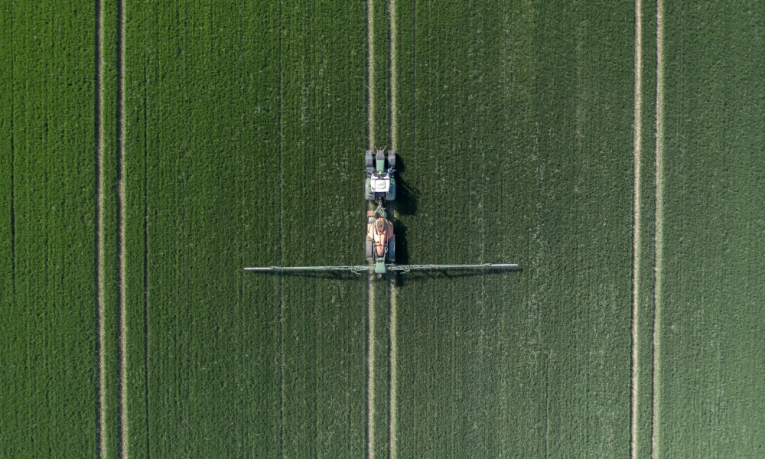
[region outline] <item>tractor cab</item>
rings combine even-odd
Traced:
[[[391,178],[390,174],[386,172],[382,174],[375,173],[371,175],[370,180],[370,191],[374,193],[388,193],[390,189],[390,182]]]
[[[374,201],[380,204],[386,201],[391,201],[395,200],[396,190],[394,174],[395,174],[396,151],[388,151],[387,156],[385,153],[385,148],[376,151],[376,156],[371,149],[366,151],[365,161],[367,178],[365,184],[365,198],[369,201]],[[387,168],[386,165],[386,157],[387,159]]]

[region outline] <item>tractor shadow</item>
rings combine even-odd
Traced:
[[[397,156],[396,173],[396,200],[391,203],[391,207],[397,215],[403,215],[410,216],[416,214],[419,195],[419,191],[405,180],[406,165],[405,161],[401,156]],[[396,236],[396,257],[395,264],[409,264],[409,254],[407,238],[407,228],[404,223],[397,219],[392,219],[393,229]],[[388,272],[388,280],[396,279],[397,285],[403,285],[403,278],[397,273],[392,273]]]
[[[368,274],[367,271],[356,273],[349,271],[325,272],[302,272],[298,271],[288,272],[264,271],[257,274],[260,275],[277,276],[318,279],[333,280],[362,279],[366,279]]]
[[[396,200],[391,203],[391,207],[397,215],[402,215],[411,216],[416,214],[418,206],[420,191],[406,181],[406,163],[403,157],[397,155],[396,172]],[[407,236],[407,228],[404,223],[397,219],[392,219],[393,229],[396,236],[396,257],[395,264],[409,264],[409,254]],[[401,286],[404,284],[404,277],[400,273],[390,272],[386,275],[389,281],[395,279],[396,285]]]
[[[406,273],[395,272],[389,274],[388,280],[395,280],[397,287],[403,286],[407,280],[440,279],[453,279],[473,277],[485,275],[508,274],[512,273],[521,274],[522,268],[507,269],[497,268],[485,268],[483,269],[473,269],[442,271],[414,271]]]
[[[401,156],[397,156],[396,163],[396,171],[395,175],[396,181],[396,199],[391,203],[396,211],[402,215],[415,215],[417,210],[417,204],[420,192],[405,180],[406,165]]]

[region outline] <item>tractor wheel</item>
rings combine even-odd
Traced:
[[[373,201],[375,197],[375,193],[371,191],[371,182],[369,178],[365,178],[365,199],[369,201]]]
[[[394,178],[390,178],[390,186],[389,190],[386,194],[386,201],[394,201],[396,197],[396,183]]]
[[[365,159],[365,167],[368,168],[374,168],[374,162],[373,151],[371,150],[366,150]]]
[[[394,261],[396,257],[395,246],[395,235],[389,239],[388,244],[388,257],[390,261]]]
[[[373,241],[368,238],[366,238],[366,258],[367,260],[371,260],[374,258],[373,253]]]
[[[390,167],[395,168],[396,160],[396,152],[394,151],[389,151],[388,154],[388,167]]]

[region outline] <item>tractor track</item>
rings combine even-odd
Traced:
[[[397,300],[396,298],[397,294],[395,276],[390,282],[390,322],[389,326],[390,340],[390,378],[389,401],[389,453],[390,459],[397,459],[397,365]]]
[[[397,72],[397,57],[396,53],[397,43],[396,4],[396,0],[390,0],[389,6],[390,24],[390,85],[391,97],[390,101],[391,125],[391,149],[397,150],[397,132],[398,128],[397,119],[397,82],[396,78]]]
[[[397,295],[395,273],[390,280],[389,329],[389,354],[390,376],[389,389],[389,442],[388,449],[390,459],[397,459],[397,388],[398,384],[397,371],[397,357],[398,353],[397,342]],[[397,39],[396,8],[396,0],[389,0],[390,31],[390,87],[391,94],[390,99],[391,127],[390,133],[392,150],[397,151],[397,133],[398,129],[397,118],[397,61],[396,57]],[[392,207],[391,212],[395,219],[395,213]]]
[[[368,87],[368,149],[374,150],[374,123],[375,119],[374,114],[374,110],[375,106],[374,101],[374,26],[374,0],[367,0],[367,25],[368,29],[367,37],[368,57],[367,55]]]
[[[369,274],[367,279],[368,293],[368,330],[367,381],[367,458],[374,459],[375,415],[375,339],[374,332],[376,327],[374,274]]]
[[[103,177],[105,140],[102,118],[104,110],[104,59],[103,55],[104,37],[104,9],[101,1],[97,0],[95,5],[96,21],[96,28],[95,59],[97,66],[95,89],[97,100],[95,106],[96,158],[96,187],[97,191],[96,214],[97,227],[96,242],[97,247],[96,262],[96,301],[98,361],[97,365],[98,379],[98,427],[99,457],[103,459],[107,456],[106,439],[106,425],[105,414],[106,410],[105,337],[106,333],[104,315],[105,309],[104,298],[105,282],[104,211],[105,186]]]
[[[631,459],[638,459],[638,420],[639,386],[639,307],[640,249],[640,238],[641,216],[640,212],[641,194],[640,184],[641,176],[641,152],[642,130],[641,108],[642,100],[642,7],[641,0],[635,0],[636,27],[635,32],[635,75],[634,98],[634,173],[634,185],[633,208],[634,212],[633,247],[633,260],[632,311],[632,391],[631,418]]]
[[[126,1],[120,0],[116,3],[116,23],[106,24],[107,16],[106,5],[100,0],[95,5],[96,32],[95,59],[97,69],[95,81],[96,102],[95,106],[96,158],[95,176],[97,193],[96,200],[97,231],[96,236],[96,287],[98,402],[97,418],[98,430],[98,452],[100,459],[115,455],[110,449],[109,438],[110,423],[116,422],[118,456],[128,458],[127,443],[128,430],[127,413],[127,365],[126,258],[126,194],[124,140],[125,136],[124,119],[125,93],[124,10]],[[117,284],[116,298],[118,310],[117,315],[117,353],[118,393],[114,403],[118,403],[118,418],[107,419],[109,408],[107,400],[109,380],[107,373],[112,374],[113,370],[107,367],[107,288],[106,284],[107,266],[107,218],[114,218],[117,226],[116,240],[118,253]],[[116,154],[116,214],[106,211],[107,185],[107,154]],[[106,27],[116,26],[117,38],[116,56],[107,54]],[[115,88],[106,82],[106,68],[110,58],[116,58],[117,83]],[[107,123],[116,122],[117,135],[115,152],[107,147]],[[116,94],[116,119],[110,117],[106,111],[107,97],[114,97],[108,94]]]
[[[118,90],[117,104],[118,146],[117,150],[118,158],[118,203],[119,245],[119,316],[120,388],[120,442],[121,458],[126,459],[128,455],[128,416],[127,379],[127,348],[126,267],[126,188],[125,139],[125,7],[125,0],[119,0],[117,14],[118,40],[117,55],[118,79]]]
[[[375,421],[376,385],[375,381],[376,353],[376,335],[377,327],[375,273],[369,272],[367,279],[368,342],[367,347],[367,459],[373,459],[376,453],[375,449],[376,426]],[[397,458],[397,337],[397,290],[394,276],[388,280],[390,284],[389,315],[389,397],[388,454],[391,459]],[[374,19],[375,15],[374,0],[367,0],[367,27],[368,53],[367,57],[368,87],[368,149],[375,150],[376,133],[375,128],[375,70]],[[389,0],[388,6],[390,35],[390,132],[391,150],[396,150],[398,129],[396,108],[397,104],[397,69],[396,46],[397,29],[396,18],[396,0]],[[374,203],[367,201],[367,210],[374,210]],[[394,213],[391,205],[387,210],[393,217]]]
[[[655,459],[660,458],[659,449],[661,438],[660,424],[661,418],[661,341],[662,297],[663,241],[663,220],[664,216],[663,193],[664,182],[663,177],[664,121],[664,86],[663,75],[664,71],[663,44],[664,7],[663,0],[657,0],[657,39],[656,112],[655,190],[655,256],[654,301],[653,346],[653,391],[651,457]]]
[[[374,459],[375,417],[375,373],[374,369],[375,365],[375,302],[374,273],[369,273],[367,277],[367,310],[368,314],[367,365],[367,459]],[[368,149],[374,150],[375,133],[374,114],[374,55],[374,0],[367,0],[367,38],[368,54],[367,58],[368,84]],[[367,202],[368,211],[372,209],[372,202]]]

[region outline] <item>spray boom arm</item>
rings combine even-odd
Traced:
[[[433,264],[425,265],[400,265],[386,264],[386,270],[390,272],[397,272],[406,273],[412,271],[435,270],[462,269],[497,269],[506,268],[513,269],[519,266],[516,264],[500,263],[496,264],[490,263],[483,264],[461,265],[437,265]],[[370,272],[374,270],[374,265],[358,265],[354,266],[319,266],[297,267],[283,267],[279,266],[259,267],[248,267],[243,269],[250,271],[289,272],[306,271],[322,271],[326,272],[337,271],[349,271],[359,275],[362,272]]]
[[[373,269],[373,265],[357,265],[355,266],[318,266],[296,267],[283,267],[279,266],[259,267],[246,267],[245,270],[252,271],[290,272],[301,271],[350,271],[356,274]]]

